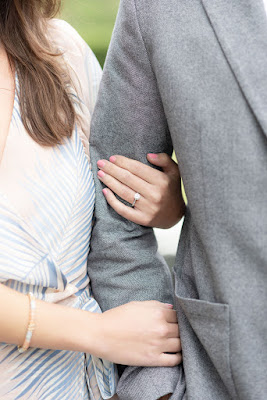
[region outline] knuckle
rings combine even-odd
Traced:
[[[142,225],[145,226],[150,226],[151,222],[152,222],[152,218],[148,215],[145,215],[142,219]]]
[[[129,196],[129,194],[127,188],[123,187],[122,189],[121,187],[120,195],[119,193],[120,197],[121,197],[125,200],[127,200]]]
[[[162,195],[159,190],[155,190],[152,195],[152,200],[155,205],[159,205],[160,204],[162,199]]]
[[[116,157],[116,162],[119,163],[121,163],[121,160],[122,162],[124,157],[120,155],[114,155],[115,159]]]
[[[160,340],[158,338],[154,338],[151,342],[151,351],[154,351],[155,353],[156,349],[158,349],[160,346]]]
[[[174,367],[182,362],[177,358],[175,358],[170,360],[169,365],[170,367]]]
[[[141,174],[141,176],[143,171],[142,170],[142,163],[141,165],[138,163],[136,163],[135,168],[135,172],[137,175]]]
[[[168,366],[170,367],[174,367],[178,365],[182,362],[182,358],[180,354],[176,354],[175,356],[171,357],[168,361]]]
[[[181,344],[179,340],[180,339],[176,339],[174,343],[174,344],[173,348],[175,352],[177,352],[181,351]]]
[[[129,183],[131,177],[131,173],[127,170],[124,170],[122,173],[122,177],[123,181],[127,181],[125,182]]]
[[[154,351],[151,348],[151,350],[147,352],[146,356],[145,356],[147,360],[147,365],[153,366],[156,365],[157,361],[157,359]]]
[[[157,217],[160,212],[160,204],[153,204],[151,207],[150,212],[148,216],[148,217],[151,223],[156,217]]]
[[[170,179],[165,173],[162,178],[161,184],[161,188],[164,189],[168,189],[168,188],[170,184]]]
[[[176,322],[177,325],[175,327],[174,331],[173,331],[176,337],[178,338],[180,336],[179,327],[177,321]]]
[[[180,364],[181,363],[183,358],[181,353],[178,353],[177,356],[177,363]]]
[[[161,324],[158,328],[158,336],[161,338],[166,338],[168,335],[169,331],[167,326],[162,324],[162,326]]]
[[[155,318],[159,320],[160,321],[162,321],[163,320],[165,315],[163,309],[164,308],[158,307],[155,311]]]

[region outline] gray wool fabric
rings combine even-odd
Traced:
[[[127,368],[120,381],[118,391],[121,400],[155,400],[169,392],[173,393],[172,400],[265,400],[267,395],[267,136],[267,21],[262,0],[122,0],[106,63],[99,96],[92,123],[91,144],[92,165],[95,173],[97,160],[119,153],[145,162],[147,152],[172,152],[172,145],[176,152],[188,199],[188,205],[175,265],[175,305],[177,309],[183,348],[183,365],[172,369]],[[96,181],[96,219],[91,245],[89,260],[93,293],[104,310],[132,300],[157,299],[168,302],[172,301],[171,279],[163,260],[157,253],[156,242],[151,229],[138,226],[121,218],[107,206],[101,191],[102,185]]]

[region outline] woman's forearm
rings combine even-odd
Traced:
[[[100,316],[97,314],[68,307],[37,300],[36,301],[35,329],[32,337],[31,346],[40,348],[44,348],[60,350],[68,350],[95,353],[94,345],[98,336],[97,329],[99,324],[98,320]],[[29,321],[29,301],[27,296],[0,284],[0,342],[18,345],[22,345],[24,341]]]
[[[30,345],[32,347],[57,350],[65,350],[85,352],[101,358],[121,364],[139,366],[172,366],[181,363],[181,347],[176,313],[171,306],[154,301],[140,302],[132,302],[105,312],[101,314],[94,313],[56,304],[48,303],[44,301],[36,300],[35,327]],[[29,300],[27,296],[0,284],[0,342],[21,346],[24,342],[29,322]]]

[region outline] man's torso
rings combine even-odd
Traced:
[[[267,392],[265,371],[266,361],[266,338],[267,328],[264,308],[267,298],[266,288],[267,240],[267,24],[262,1],[225,2],[221,0],[193,0],[136,1],[141,31],[156,78],[188,198],[188,210],[181,239],[176,267],[176,290],[182,337],[186,349],[184,356],[188,399],[227,399],[230,395],[234,398],[263,399]],[[208,392],[211,397],[205,397]]]

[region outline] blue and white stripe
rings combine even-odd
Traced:
[[[8,176],[4,176],[5,169],[0,170],[0,282],[11,288],[23,293],[31,292],[39,299],[50,302],[54,302],[96,313],[102,312],[90,291],[90,281],[88,273],[87,258],[89,250],[95,198],[94,182],[89,162],[89,157],[83,144],[85,135],[81,138],[82,126],[76,125],[71,138],[65,140],[64,143],[53,148],[42,148],[27,135],[21,120],[18,96],[16,94],[10,130],[5,155],[10,167],[7,171]],[[111,398],[114,394],[117,378],[116,370],[113,364],[87,354],[67,351],[57,351],[32,348],[21,355],[14,346],[1,343],[0,348],[0,399],[63,400],[99,400]],[[82,74],[88,78],[88,99],[95,98],[98,82],[89,80],[94,76],[100,75],[98,67],[88,48],[84,48],[83,61],[81,65],[87,70]],[[91,113],[94,105],[83,103],[80,113],[87,109],[86,119]],[[16,77],[17,92],[19,90],[18,81]],[[65,35],[66,25],[64,25],[64,39]],[[16,152],[19,156],[14,160]],[[77,98],[82,98],[80,93]]]

